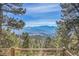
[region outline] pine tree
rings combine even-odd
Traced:
[[[0,34],[2,32],[2,26],[5,20],[4,20],[4,15],[3,12],[8,12],[8,13],[11,13],[16,15],[22,15],[25,14],[26,11],[26,9],[22,8],[22,4],[19,3],[0,3]],[[15,24],[16,23],[15,21],[14,18],[7,18],[10,19],[11,21],[6,22],[9,24],[7,25],[8,26],[8,25],[12,25],[13,26],[14,25],[15,26]],[[16,24],[17,25],[18,23],[20,23],[17,27],[21,27],[19,26],[21,24],[21,26],[25,24],[22,21],[20,21]],[[14,21],[13,20],[14,20]],[[14,23],[13,23],[14,22]],[[21,23],[22,23],[22,24]]]
[[[0,47],[3,47],[3,48],[8,47],[9,48],[9,47],[15,47],[16,46],[18,47],[19,41],[20,39],[16,36],[16,34],[10,32],[10,29],[13,29],[14,30],[14,29],[22,29],[24,27],[25,24],[22,19],[19,19],[18,18],[17,19],[15,17],[11,17],[7,15],[4,15],[4,13],[11,13],[15,15],[19,15],[19,16],[22,15],[26,13],[26,9],[23,8],[23,6],[22,6],[23,4],[19,4],[19,3],[0,3]],[[7,28],[7,30],[4,29],[4,28]],[[5,27],[3,28],[3,27]],[[9,28],[11,28],[9,29]]]
[[[61,28],[60,29],[62,33],[62,37],[63,37],[63,39],[66,39],[66,41],[68,41],[70,43],[71,41],[70,39],[71,39],[71,36],[73,35],[74,31],[76,33],[77,39],[78,41],[77,44],[75,45],[78,48],[79,47],[79,30],[78,29],[79,29],[79,4],[78,3],[70,3],[70,4],[66,3],[65,4],[60,4],[61,7],[62,9],[61,12],[62,12],[62,18],[61,18],[64,22],[60,22],[61,25]],[[62,24],[64,24],[62,25]],[[64,25],[64,26],[63,26]],[[64,30],[63,29],[64,29]],[[63,30],[63,31],[62,30]],[[73,48],[74,48],[74,47]]]

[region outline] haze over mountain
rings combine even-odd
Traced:
[[[30,36],[36,35],[45,36],[54,36],[56,33],[57,27],[55,26],[37,26],[35,27],[28,27],[24,28],[24,30],[22,31],[29,33]]]

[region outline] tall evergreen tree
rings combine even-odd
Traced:
[[[26,13],[26,9],[24,9],[22,5],[24,4],[16,3],[0,3],[0,47],[4,47],[2,48],[9,47],[7,48],[11,47],[15,47],[17,44],[17,48],[19,43],[19,38],[14,34],[9,31],[8,32],[9,27],[11,29],[22,29],[23,28],[25,24],[22,19],[16,19],[15,17],[11,17],[7,15],[4,15],[4,13],[11,13],[15,15],[20,15],[18,16],[25,14]],[[7,31],[6,30],[5,31],[3,27],[7,28]]]
[[[0,3],[0,34],[2,31],[2,27],[4,20],[4,16],[3,12],[6,12],[11,13],[17,15],[21,15],[25,14],[26,10],[27,9],[22,8],[22,4],[18,3]],[[12,20],[7,22],[10,23],[10,22],[12,23],[7,25],[14,25],[14,27],[16,22],[13,24],[14,21]],[[23,25],[23,22],[21,21],[19,21],[20,25],[22,23]],[[8,19],[12,19],[14,18],[10,18]],[[18,26],[17,25],[17,27],[18,27]]]
[[[69,3],[71,4],[66,3],[64,4],[60,4],[61,8],[62,8],[61,13],[62,11],[62,17],[63,23],[61,20],[60,22],[61,26],[62,26],[64,26],[60,28],[60,29],[62,33],[62,38],[64,35],[64,39],[68,40],[69,42],[70,40],[69,41],[70,38],[75,31],[77,38],[78,41],[76,45],[74,45],[78,47],[79,45],[79,29],[78,31],[79,27],[79,4],[77,3]],[[64,30],[64,31],[61,30],[65,29]],[[62,25],[62,24],[63,24],[64,25]],[[65,38],[65,36],[66,36],[66,37]]]

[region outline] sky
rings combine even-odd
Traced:
[[[24,17],[26,23],[26,27],[30,27],[41,26],[56,26],[56,21],[60,19],[61,15],[60,16],[61,12],[61,9],[59,4],[47,3],[49,4],[43,3],[35,3],[37,4],[32,3],[28,4],[30,3],[24,5],[24,7],[25,7],[27,11],[25,16]]]
[[[25,26],[25,27],[29,27],[42,26],[56,26],[56,21],[60,19],[61,17],[61,9],[59,4],[53,3],[27,3],[23,5],[23,8],[26,8],[26,14],[19,17],[20,18],[22,18],[26,25]],[[13,16],[13,14],[10,14],[10,16]],[[18,17],[17,15],[16,18]],[[15,17],[15,16],[14,15],[14,17]]]

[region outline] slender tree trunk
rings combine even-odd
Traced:
[[[78,39],[78,41],[75,46],[78,48],[79,48],[79,35],[77,30],[74,24],[73,25],[74,29],[76,33],[76,35]]]
[[[3,15],[2,4],[0,4],[0,35],[2,32],[2,27]]]

